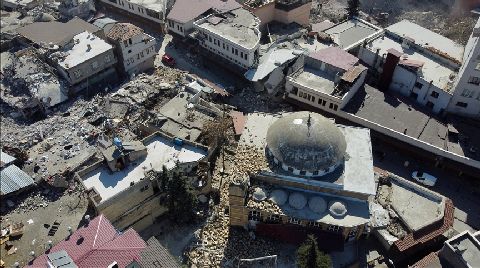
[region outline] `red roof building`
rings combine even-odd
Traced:
[[[64,250],[79,268],[103,267],[107,267],[115,262],[120,267],[125,267],[134,261],[141,262],[141,253],[148,246],[135,230],[129,229],[123,233],[119,233],[103,215],[100,215],[95,218],[87,225],[76,230],[73,234],[57,244],[51,249],[35,259],[32,264],[25,267],[37,267],[42,268],[47,267],[48,254]]]
[[[322,49],[318,51],[311,53],[307,56],[309,57],[336,67],[345,70],[345,71],[351,68],[358,63],[359,59],[340,48],[336,47],[327,47],[329,48]]]

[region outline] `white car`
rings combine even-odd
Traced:
[[[416,180],[418,182],[424,185],[429,186],[434,186],[437,180],[437,178],[427,173],[420,171],[414,171],[412,174],[412,178]]]

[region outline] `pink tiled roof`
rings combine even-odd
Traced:
[[[347,70],[354,66],[358,62],[358,58],[341,49],[337,47],[330,47],[311,53],[308,56],[311,58],[324,62],[328,64],[342,69]]]
[[[49,253],[65,250],[79,268],[102,267],[106,267],[116,261],[119,267],[125,267],[134,260],[139,262],[141,251],[147,246],[142,239],[133,229],[128,229],[124,234],[119,234],[108,220],[102,214],[92,220],[86,227],[82,227],[75,231],[70,237],[65,240],[60,242],[51,249]],[[35,259],[32,265],[26,267],[37,267],[42,268],[46,267],[47,259],[47,254],[43,254]]]
[[[180,23],[185,23],[189,21],[193,20],[210,9],[215,8],[221,12],[225,12],[236,9],[242,7],[234,0],[224,0],[226,1],[218,0],[176,0],[176,1],[171,10],[166,18]]]

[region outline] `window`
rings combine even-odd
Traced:
[[[465,108],[469,105],[467,103],[463,102],[457,102],[456,105],[457,106],[464,108]]]
[[[339,226],[331,225],[329,225],[327,229],[328,231],[335,232],[341,232],[342,230],[343,229]]]
[[[159,19],[157,18],[160,18],[159,13],[155,11],[148,9],[146,9],[146,14],[151,17]]]
[[[223,48],[225,51],[225,43],[223,43]]]
[[[108,0],[113,3],[117,3],[117,1],[115,0]]]
[[[333,105],[333,110],[336,111],[338,110],[338,105],[336,104]]]
[[[411,98],[416,99],[418,98],[418,94],[414,92],[411,92],[410,95]]]
[[[111,61],[111,55],[106,55],[105,58],[105,62],[108,63]]]
[[[312,96],[311,99],[312,102],[315,102],[315,97]]]
[[[93,61],[91,64],[91,65],[93,69],[97,69],[98,67],[98,62],[97,61]]]
[[[128,43],[127,40],[124,40],[123,42],[125,47],[128,47]]]
[[[128,40],[130,45],[132,45],[132,39],[130,37]]]
[[[306,175],[306,171],[300,171],[300,175],[305,176]]]
[[[235,49],[235,55],[238,55],[238,49]]]
[[[429,100],[426,104],[426,108],[427,107],[431,109],[433,109],[434,105],[434,103],[430,101]]]
[[[208,36],[209,42],[212,42],[212,40],[211,36]]]
[[[480,85],[480,78],[478,77],[470,76],[468,82],[468,83],[478,85]]]
[[[240,55],[242,59],[243,57],[243,52],[240,52]]]
[[[235,50],[232,46],[232,54],[234,54]]]
[[[144,55],[143,50],[141,53],[140,51],[140,55],[143,59]]]
[[[423,84],[419,82],[416,82],[414,86],[420,89],[423,87]]]
[[[333,103],[330,103],[329,106],[330,109],[333,109]]]
[[[248,220],[257,221],[261,221],[261,212],[259,211],[249,211]]]
[[[309,221],[307,224],[307,226],[312,227],[321,227],[321,224],[318,222]]]
[[[461,96],[469,98],[472,98],[474,94],[474,90],[466,89],[464,89],[461,95]]]
[[[288,220],[289,223],[296,224],[300,224],[300,220],[297,218],[293,217],[289,217]]]
[[[431,95],[433,98],[438,98],[439,97],[439,93],[435,91],[433,91],[432,90]]]
[[[137,59],[140,59],[140,54],[141,53],[137,54]]]
[[[74,71],[74,75],[76,79],[77,78],[81,77],[82,73],[81,70],[78,70]]]
[[[245,60],[248,60],[248,54],[246,52],[244,55]]]
[[[322,106],[325,106],[326,105],[326,101],[324,100],[322,100]]]
[[[217,40],[216,39],[213,39],[214,41],[215,46],[217,44]]]
[[[280,221],[280,216],[275,214],[272,214],[267,217],[267,222],[272,223],[280,223],[281,219]]]

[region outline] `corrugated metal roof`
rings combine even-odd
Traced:
[[[0,151],[0,167],[2,167],[7,165],[11,163],[16,160],[16,158],[12,156],[11,156],[6,153],[2,151]]]
[[[32,178],[15,165],[10,165],[2,170],[0,174],[0,181],[1,195],[5,195],[19,190],[30,185],[35,184]]]

